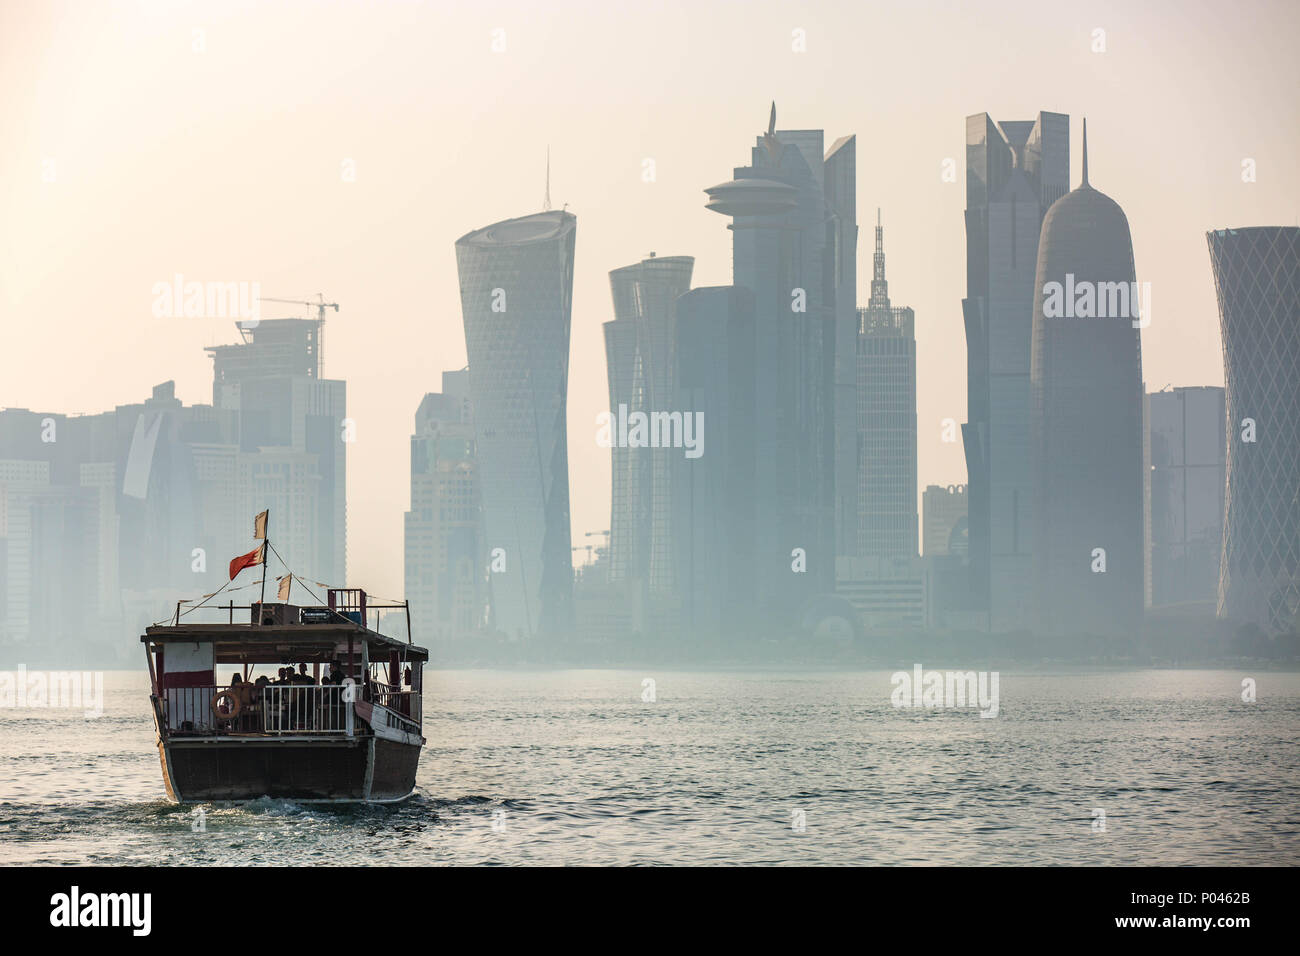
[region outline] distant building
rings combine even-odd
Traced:
[[[606,325],[607,358],[610,376],[611,414],[640,412],[647,414],[681,412],[673,405],[677,355],[677,298],[689,289],[694,259],[688,256],[657,257],[652,253],[646,260],[610,272],[615,320]],[[615,487],[611,515],[611,548],[617,552],[618,581],[626,580],[639,594],[638,607],[677,601],[679,578],[672,537],[674,459],[683,455],[679,447],[623,447],[616,442],[612,448],[613,480]],[[634,353],[629,358],[624,332],[629,329]]]
[[[1035,630],[1041,634],[1080,633],[1131,636],[1141,624],[1144,602],[1143,388],[1139,323],[1132,244],[1127,217],[1116,202],[1090,186],[1085,122],[1081,186],[1052,204],[1044,220],[1039,246],[1033,314],[1029,439],[1034,481],[1033,593],[1036,599]],[[1120,289],[1128,307],[1119,307]]]
[[[1151,528],[1151,605],[1157,607],[1203,601],[1213,607],[1217,601],[1223,525],[1226,473],[1225,390],[1217,387],[1188,387],[1147,394]]]
[[[487,553],[498,569],[489,573],[492,625],[513,640],[567,635],[573,626],[573,594],[566,411],[576,217],[564,211],[549,211],[497,223],[469,233],[455,242],[475,425]]]
[[[1255,227],[1217,230],[1207,234],[1221,321],[1226,388],[1227,453],[1226,522],[1218,602],[1218,615],[1235,621],[1249,622],[1276,632],[1293,627],[1300,604],[1300,229],[1293,227]]]
[[[962,304],[967,348],[968,421],[962,429],[968,475],[971,599],[987,612],[987,627],[998,632],[1028,627],[1031,610],[1032,551],[1031,474],[1028,438],[1031,319],[1035,302],[1034,282],[1042,223],[1050,205],[1069,191],[1069,117],[1061,113],[1040,112],[1034,120],[995,121],[987,112],[966,117],[966,235],[967,295]]]
[[[834,499],[836,555],[854,554],[858,537],[857,352],[859,325],[857,297],[856,136],[850,135],[837,139],[826,153],[823,172],[825,200],[829,219],[827,259],[831,273],[828,304],[834,315],[835,332],[834,351]]]
[[[625,644],[627,637],[636,631],[632,607],[623,588],[609,582],[603,559],[576,569],[574,589],[575,605],[575,630],[576,646],[583,654],[590,655]]]
[[[822,130],[776,130],[774,106],[767,133],[757,138],[747,166],[734,168],[731,180],[709,188],[707,208],[731,219],[733,242],[733,283],[753,293],[755,402],[754,567],[760,620],[766,630],[786,632],[800,619],[801,608],[815,596],[831,594],[835,582],[836,360],[837,322],[847,321],[846,304],[837,301],[837,290],[845,288],[843,270],[836,270],[828,257],[846,250],[843,242],[833,241],[848,208],[847,197],[837,195],[834,208],[828,206]]]
[[[6,516],[0,543],[4,550],[0,591],[3,607],[0,617],[0,644],[16,645],[46,661],[85,649],[74,646],[76,641],[106,641],[99,620],[99,502],[94,490],[71,484],[51,484],[49,462],[0,460],[0,496]]]
[[[858,623],[865,628],[900,628],[917,629],[931,625],[929,581],[925,563],[918,558],[872,556],[864,558],[842,557],[837,561],[837,579],[835,593],[849,601],[858,613]]]
[[[756,535],[755,470],[756,425],[754,415],[754,300],[749,290],[735,287],[694,288],[677,302],[677,404],[684,412],[703,416],[703,454],[691,459],[679,452],[674,459],[674,540],[680,576],[682,619],[689,639],[698,643],[718,638],[752,636],[758,624],[756,612],[760,599],[755,550]]]
[[[945,486],[927,485],[922,496],[923,524],[923,552],[926,557],[946,555],[966,556],[968,552],[968,505],[965,484]]]
[[[147,400],[98,414],[73,416],[16,409],[0,410],[0,496],[6,516],[0,559],[0,644],[19,649],[28,660],[93,656],[101,660],[120,658],[141,628],[174,613],[178,599],[194,600],[228,585],[222,599],[238,604],[256,600],[261,567],[229,584],[226,562],[251,548],[253,515],[270,509],[269,537],[276,551],[302,580],[293,587],[345,586],[345,385],[319,375],[319,321],[264,320],[255,328],[240,328],[244,343],[213,347],[215,405],[183,406],[170,381],[156,386]],[[278,557],[270,556],[268,591],[283,571]]]
[[[632,582],[648,581],[649,526],[649,510],[644,504],[650,484],[648,456],[636,456],[633,449],[614,444],[611,448],[611,502],[608,583],[632,586]],[[636,342],[636,325],[630,318],[617,318],[603,324],[610,410],[615,411],[621,407],[636,408],[642,392],[644,377]]]
[[[473,419],[467,392],[467,372],[443,372],[443,392],[425,394],[416,413],[411,446],[410,510],[405,513],[405,593],[410,605],[413,634],[433,639],[460,638],[472,635],[485,627],[487,606],[486,555],[483,545],[482,515]]]
[[[244,342],[208,348],[214,364],[213,408],[237,413],[237,426],[231,438],[238,451],[236,482],[247,500],[230,494],[231,489],[213,488],[222,502],[236,506],[235,516],[271,509],[269,534],[275,547],[294,570],[303,577],[337,586],[346,580],[346,449],[351,440],[346,424],[346,382],[321,377],[323,320],[269,319],[252,327],[238,326]],[[231,544],[244,542],[246,517],[231,522]]]
[[[882,228],[878,219],[875,238],[874,270],[868,307],[859,311],[860,327],[857,343],[857,376],[858,530],[855,556],[910,559],[918,556],[916,391],[916,350],[913,309],[891,306],[885,272]]]

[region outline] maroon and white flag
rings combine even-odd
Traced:
[[[265,544],[262,544],[248,553],[232,559],[229,566],[229,577],[232,581],[244,568],[264,564],[264,556]]]

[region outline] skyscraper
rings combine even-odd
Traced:
[[[1225,389],[1216,387],[1189,387],[1151,393],[1146,395],[1151,519],[1151,605],[1156,607],[1197,602],[1217,603],[1223,525],[1226,472],[1225,455]]]
[[[829,220],[827,259],[832,273],[829,285],[830,303],[835,323],[834,365],[835,531],[837,555],[853,554],[858,542],[857,345],[859,326],[857,302],[856,136],[850,135],[838,139],[827,152],[824,163],[824,191]]]
[[[916,398],[916,350],[913,309],[891,306],[886,278],[882,228],[878,213],[870,300],[867,308],[859,310],[860,328],[857,343],[857,375],[858,529],[855,556],[912,559],[918,557]]]
[[[1027,627],[1030,615],[1031,543],[1031,475],[1028,440],[1031,319],[1040,229],[1049,206],[1069,190],[1069,119],[1066,115],[1041,111],[1035,120],[995,121],[985,112],[966,119],[967,206],[965,216],[967,247],[967,295],[962,304],[968,355],[968,420],[962,429],[968,476],[971,594],[987,613],[988,627],[1000,631]]]
[[[485,623],[487,567],[482,538],[482,514],[472,415],[467,393],[468,372],[443,372],[443,392],[425,394],[415,415],[415,431],[411,440],[411,508],[405,515],[405,595],[410,604],[412,631],[429,639],[467,636]]]
[[[322,377],[322,319],[267,319],[254,326],[238,326],[243,342],[207,348],[213,360],[213,408],[235,413],[237,425],[235,440],[243,463],[232,466],[242,473],[235,479],[250,497],[243,502],[225,489],[211,489],[224,506],[271,510],[270,538],[297,575],[338,586],[346,583],[346,449],[351,437],[343,428],[346,417],[346,382]],[[244,542],[242,511],[229,514],[230,539],[222,547]],[[224,457],[228,450],[206,449],[205,457]],[[309,480],[316,485],[309,496],[302,493],[302,484]],[[229,466],[213,463],[207,473]]]
[[[1038,252],[1032,330],[1030,430],[1034,496],[1033,584],[1036,601],[1036,629],[1043,634],[1077,633],[1131,635],[1141,622],[1144,600],[1143,394],[1137,287],[1128,221],[1119,204],[1090,186],[1085,121],[1081,186],[1052,204],[1044,218]]]
[[[708,287],[691,290],[677,301],[677,405],[684,414],[700,414],[704,424],[703,454],[692,459],[680,454],[674,456],[674,535],[683,621],[693,643],[751,634],[756,624],[757,584],[754,571],[755,509],[754,335],[753,296],[746,288]]]
[[[456,247],[480,472],[493,625],[513,639],[563,635],[570,632],[573,606],[566,412],[576,217],[564,211],[548,211],[497,223],[462,236]]]
[[[1227,398],[1227,457],[1226,518],[1218,602],[1218,615],[1276,631],[1292,626],[1300,603],[1300,229],[1293,227],[1253,227],[1212,231],[1207,236],[1220,313]]]
[[[615,443],[611,448],[611,507],[608,564],[608,583],[613,584],[647,579],[648,547],[647,517],[643,514],[643,489],[649,485],[648,457],[632,454],[634,450]],[[642,389],[643,375],[637,347],[635,322],[617,318],[603,324],[610,411],[616,411],[620,406],[635,407]]]
[[[619,405],[648,414],[674,411],[673,395],[676,366],[676,301],[689,288],[694,259],[688,256],[657,257],[652,253],[646,260],[610,272],[615,320],[607,325],[607,356],[611,377],[611,412],[618,412]],[[619,556],[635,569],[630,576],[647,606],[674,602],[678,580],[672,540],[673,458],[681,456],[681,449],[653,447],[614,447],[615,483],[621,485],[623,514],[611,514],[611,533],[618,526],[622,540],[610,544],[621,548],[626,540],[636,550],[629,557]],[[614,381],[627,379],[628,356],[617,351],[628,347],[617,336],[630,327],[636,351],[631,364],[630,394],[625,401],[614,402]],[[626,530],[635,525],[630,540]]]
[[[800,606],[815,594],[830,592],[834,586],[835,564],[834,482],[835,478],[834,392],[836,323],[832,289],[834,270],[827,268],[828,213],[824,190],[823,133],[819,130],[776,130],[774,105],[767,133],[759,137],[751,153],[751,166],[735,168],[732,180],[707,189],[709,209],[733,219],[733,282],[754,295],[755,463],[755,571],[763,620],[780,629],[793,622]]]

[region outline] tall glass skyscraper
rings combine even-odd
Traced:
[[[672,406],[676,361],[676,300],[689,289],[694,259],[688,256],[651,257],[609,273],[616,320],[607,325],[607,355],[611,375],[623,379],[628,375],[627,355],[609,355],[610,346],[627,348],[618,338],[623,328],[630,328],[635,346],[628,412],[639,411],[647,414],[680,411]],[[635,498],[628,492],[619,503],[631,514],[611,515],[611,534],[617,526],[622,540],[611,540],[611,547],[622,548],[626,542],[636,549],[631,555],[619,555],[620,564],[637,570],[631,575],[646,601],[661,604],[675,600],[678,578],[672,541],[672,460],[682,455],[681,448],[615,448],[615,464],[625,471],[613,479],[629,490],[636,488]],[[610,410],[618,415],[618,402]]]
[[[1090,187],[1085,123],[1082,186],[1052,204],[1044,219],[1039,245],[1032,327],[1030,426],[1034,493],[1033,590],[1036,600],[1035,626],[1039,634],[1078,633],[1131,636],[1142,621],[1145,587],[1143,447],[1143,391],[1134,259],[1127,217],[1114,200]]]
[[[1227,398],[1227,457],[1226,516],[1218,600],[1219,616],[1253,623],[1272,631],[1290,627],[1300,607],[1300,229],[1293,227],[1254,227],[1213,231],[1207,235],[1220,313]]]
[[[549,211],[505,221],[471,232],[457,241],[456,249],[478,451],[493,625],[513,639],[567,634],[573,625],[573,604],[566,412],[576,217],[564,211]]]
[[[748,290],[734,287],[709,287],[693,289],[677,300],[677,403],[684,414],[698,414],[704,419],[704,454],[692,459],[681,455],[674,456],[674,536],[683,622],[693,642],[752,637],[756,624],[757,592],[755,558],[754,448],[758,430],[754,423],[753,296]]]
[[[1031,481],[1028,436],[1031,319],[1040,230],[1047,208],[1069,190],[1069,117],[1061,113],[1040,112],[1035,120],[995,121],[986,113],[969,116],[966,121],[967,204],[965,218],[967,244],[967,295],[962,304],[968,355],[968,406],[963,438],[968,474],[971,593],[980,608],[987,611],[989,628],[998,632],[1028,627],[1030,612],[1031,546]]]
[[[762,618],[778,629],[789,625],[803,603],[817,593],[831,593],[835,578],[834,486],[835,482],[834,389],[836,329],[832,269],[827,268],[828,211],[824,191],[823,133],[819,130],[775,130],[775,107],[768,130],[751,150],[751,165],[733,170],[734,179],[706,190],[709,209],[733,219],[733,282],[754,295],[755,463],[755,571]]]
[[[636,450],[615,444],[611,447],[611,507],[608,561],[608,580],[612,585],[645,578],[648,554],[646,520],[641,513],[642,489],[648,485],[648,458],[632,454]],[[635,408],[644,378],[637,349],[635,323],[627,318],[617,318],[603,324],[610,409],[613,414],[622,405]]]
[[[831,274],[829,288],[835,324],[834,362],[835,521],[836,553],[841,556],[853,553],[857,544],[858,522],[857,492],[858,458],[856,418],[857,414],[857,368],[856,349],[859,326],[857,303],[856,136],[850,135],[838,139],[827,152],[824,162],[824,191],[829,220],[827,259]]]

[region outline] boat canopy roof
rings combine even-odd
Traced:
[[[270,624],[234,623],[203,623],[150,626],[141,638],[142,642],[155,645],[212,643],[217,661],[237,661],[251,663],[326,662],[346,657],[350,641],[356,653],[360,654],[363,641],[367,646],[368,655],[373,661],[397,651],[403,660],[427,661],[428,649],[377,632],[348,621],[334,621],[326,623]]]

